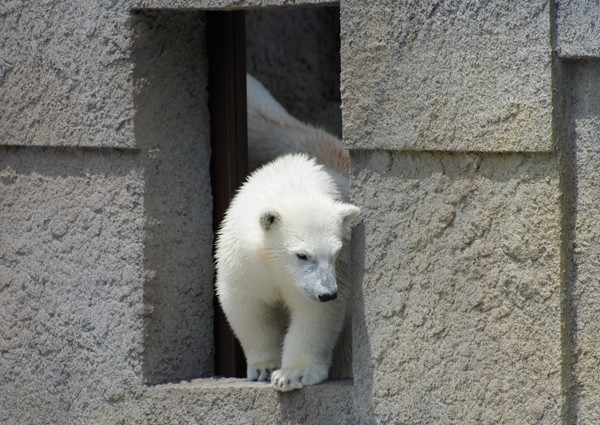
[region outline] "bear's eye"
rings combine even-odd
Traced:
[[[306,261],[308,260],[308,256],[306,254],[302,253],[297,253],[296,255],[299,260]]]

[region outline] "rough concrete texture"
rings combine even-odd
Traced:
[[[600,57],[600,9],[596,0],[563,0],[555,1],[556,9],[557,52],[562,57]]]
[[[357,149],[385,149],[487,151],[552,151],[551,124],[552,108],[549,3],[545,0],[512,3],[467,1],[463,2],[413,1],[400,4],[392,0],[371,1],[349,0],[341,2],[341,81],[344,134],[349,147]]]
[[[586,424],[597,423],[600,417],[600,382],[598,374],[600,363],[600,221],[598,212],[600,171],[600,106],[597,101],[600,97],[600,61],[594,60],[577,62],[566,65],[569,88],[567,101],[569,122],[568,127],[574,158],[574,172],[577,206],[573,219],[574,242],[573,244],[574,272],[571,283],[571,301],[575,318],[572,329],[575,354],[573,369],[574,380],[573,385],[573,419],[577,419],[577,423]]]
[[[115,151],[96,151],[92,152],[33,148],[2,148],[0,154],[0,320],[0,424],[49,424],[70,423],[71,412],[84,412],[132,396],[131,388],[140,388],[143,345],[142,304],[143,212],[143,166],[134,154]]]
[[[136,34],[133,49],[136,104],[135,131],[138,146],[143,149],[146,182],[145,189],[146,235],[144,252],[146,323],[144,372],[149,383],[161,383],[212,375],[214,366],[213,320],[212,201],[210,178],[210,138],[205,47],[205,18],[203,12],[161,12],[137,12],[133,18]]]
[[[149,392],[149,415],[155,424],[175,423],[238,424],[296,424],[319,425],[325,424],[340,425],[353,423],[352,381],[347,380],[343,381],[329,382],[319,386],[307,387],[302,391],[283,394],[274,392],[267,383],[245,382],[238,380],[224,379],[226,380],[206,380],[178,385],[168,385],[156,387]]]
[[[339,83],[340,72],[339,41],[339,8],[328,7],[278,10],[252,10],[246,12],[247,71],[261,82],[290,114],[303,121],[324,129],[341,138],[341,117]]]
[[[133,122],[132,64],[130,60],[131,42],[129,16],[126,6],[119,1],[82,2],[52,1],[3,1],[0,7],[0,28],[3,35],[0,50],[0,136],[1,144],[22,145],[58,146],[134,147]]]
[[[353,235],[355,277],[363,292],[358,297],[355,324],[355,385],[360,401],[359,423],[447,423],[516,424],[559,423],[561,410],[560,291],[560,211],[557,161],[554,155],[496,154],[404,153],[372,152],[352,155],[353,201],[361,207],[362,224]]]

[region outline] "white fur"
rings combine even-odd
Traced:
[[[217,294],[226,315],[243,348],[247,360],[249,380],[271,380],[276,389],[286,391],[319,383],[327,378],[334,346],[343,325],[349,296],[347,245],[351,224],[360,211],[357,207],[346,203],[347,187],[343,177],[329,171],[304,155],[293,154],[281,157],[253,173],[234,198],[227,212],[218,235],[216,252],[217,270]],[[337,292],[337,299],[320,303],[319,296],[330,296]]]
[[[318,162],[347,177],[349,172],[349,155],[338,138],[322,130],[303,123],[292,116],[279,104],[262,84],[251,76],[247,74],[247,99],[249,167],[253,170],[278,156],[293,152],[306,153],[315,158]]]

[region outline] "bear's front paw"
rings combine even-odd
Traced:
[[[295,389],[299,389],[305,386],[318,384],[326,380],[328,376],[328,367],[317,367],[310,368],[283,368],[274,372],[271,377],[271,381],[275,389],[282,391],[290,391]]]
[[[280,362],[276,361],[268,362],[249,364],[247,370],[247,380],[252,381],[267,381],[271,379],[271,375],[273,371],[277,370],[280,366]]]

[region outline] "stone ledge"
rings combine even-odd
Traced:
[[[205,378],[173,384],[163,384],[147,388],[145,399],[146,415],[152,419],[149,423],[175,423],[181,420],[189,421],[193,418],[202,423],[217,423],[242,424],[255,423],[268,424],[291,423],[318,424],[344,424],[353,422],[354,407],[353,396],[353,380],[336,380],[286,393],[281,393],[274,390],[266,383],[249,382],[243,379],[227,378]],[[127,420],[128,413],[122,411],[120,417]]]
[[[233,378],[213,377],[211,378],[202,378],[189,381],[182,381],[178,383],[172,383],[156,385],[149,387],[154,391],[169,391],[186,390],[197,391],[224,389],[231,390],[240,390],[245,389],[262,391],[265,390],[271,390],[271,385],[266,382],[260,382],[248,381],[242,378]],[[341,379],[339,380],[329,380],[319,385],[304,387],[302,390],[289,393],[294,394],[301,391],[306,392],[331,391],[348,389],[353,387],[353,379]]]

